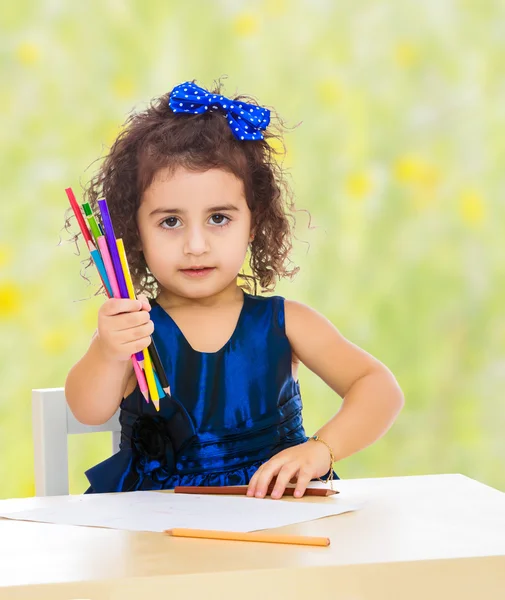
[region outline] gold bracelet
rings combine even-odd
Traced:
[[[322,478],[319,478],[319,481],[326,483],[330,482],[331,489],[333,490],[333,465],[335,461],[333,451],[330,445],[324,440],[315,433],[310,439],[310,440],[322,442],[328,449],[330,454],[330,464],[329,475],[327,480],[323,480]]]

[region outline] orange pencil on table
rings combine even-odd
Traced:
[[[209,530],[203,530],[179,528],[175,528],[170,530],[166,530],[164,533],[173,537],[180,537],[206,539],[220,540],[274,543],[296,545],[300,545],[319,546],[326,547],[330,545],[330,539],[326,537],[303,536],[291,535],[282,535],[270,533],[254,532],[232,532]]]

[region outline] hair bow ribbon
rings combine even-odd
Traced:
[[[233,101],[224,96],[212,94],[191,82],[186,82],[173,88],[169,98],[169,106],[175,112],[195,114],[201,114],[211,109],[222,109],[226,114],[227,120],[234,137],[240,140],[258,140],[264,137],[261,131],[266,129],[270,121],[270,113],[268,109],[241,101]]]

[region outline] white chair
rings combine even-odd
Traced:
[[[120,436],[119,411],[104,424],[97,426],[84,425],[76,419],[67,404],[63,388],[32,389],[32,415],[35,473],[35,490],[37,496],[67,495],[69,491],[68,472],[68,452],[67,435],[76,434],[108,431],[112,432],[112,449],[114,454],[119,450]]]

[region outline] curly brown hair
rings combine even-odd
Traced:
[[[224,169],[243,181],[246,199],[252,218],[252,228],[255,235],[250,247],[249,266],[252,274],[239,273],[247,290],[257,292],[258,283],[262,291],[272,291],[280,278],[292,278],[299,270],[289,258],[295,221],[293,194],[285,176],[286,172],[276,157],[279,153],[271,143],[272,138],[276,138],[284,150],[283,131],[285,125],[275,111],[271,109],[271,120],[262,140],[240,141],[232,135],[224,111],[210,110],[202,114],[174,113],[168,104],[170,92],[150,102],[147,109],[130,115],[97,172],[83,192],[93,210],[97,212],[98,198],[106,197],[117,238],[123,239],[135,291],[153,297],[159,293],[159,285],[149,270],[140,247],[136,217],[143,193],[150,185],[161,168],[173,171],[179,167],[198,172],[214,168]],[[259,105],[252,96],[236,95],[233,100]],[[217,81],[210,93],[222,95],[222,83]]]

